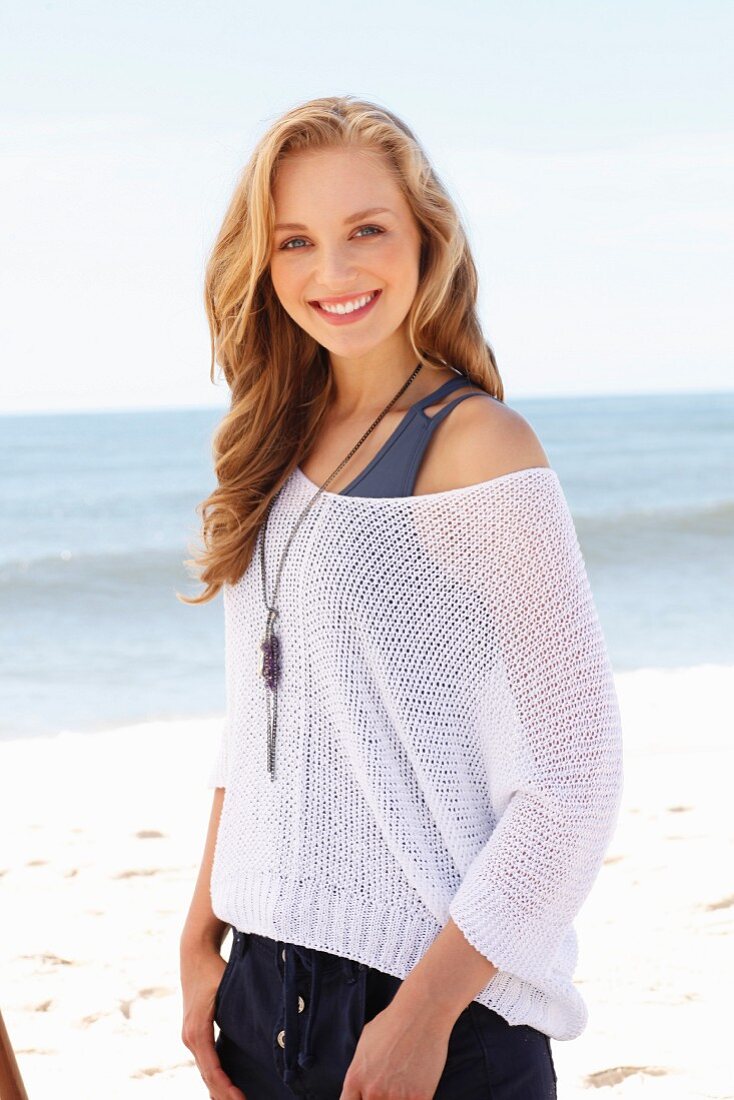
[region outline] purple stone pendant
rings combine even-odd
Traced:
[[[275,692],[280,676],[281,669],[280,648],[280,642],[278,636],[272,632],[264,636],[260,646],[262,653],[260,671],[270,690]]]

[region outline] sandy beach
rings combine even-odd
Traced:
[[[2,921],[0,1005],[31,1100],[60,1095],[81,1100],[147,1097],[187,1100],[208,1095],[190,1054],[182,1044],[178,944],[202,851],[212,794],[204,785],[222,724],[220,718],[139,725],[92,733],[0,742],[0,869]],[[589,1005],[589,1024],[578,1040],[552,1043],[561,1100],[599,1093],[604,1097],[734,1098],[726,1019],[732,960],[734,895],[730,801],[734,668],[704,666],[678,670],[641,670],[616,675],[625,735],[625,787],[619,825],[598,880],[577,921],[580,949],[576,981]]]

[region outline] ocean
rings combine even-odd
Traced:
[[[200,537],[196,507],[214,487],[210,440],[223,411],[217,409],[7,415],[0,418],[0,493],[3,537],[0,543],[0,739],[89,731],[135,723],[223,715],[225,702],[222,597],[196,608],[180,603],[174,592],[195,595],[201,588],[182,563]],[[570,505],[614,671],[734,664],[734,392],[518,399],[508,401],[533,425],[560,479]]]

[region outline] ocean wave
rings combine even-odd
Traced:
[[[627,531],[634,535],[641,530],[669,535],[677,533],[686,534],[690,532],[718,537],[734,535],[734,501],[726,500],[687,508],[675,507],[640,508],[594,515],[574,514],[574,522],[578,531],[591,538],[612,532],[616,534]]]
[[[180,584],[197,582],[183,561],[192,555],[190,547],[168,547],[98,551],[93,553],[63,550],[57,553],[0,560],[0,588],[9,586],[54,587],[59,585],[88,587],[101,584],[158,586],[162,582]],[[594,514],[574,512],[574,523],[581,543],[590,554],[620,552],[625,559],[633,555],[635,547],[654,547],[659,544],[662,558],[676,551],[675,538],[680,537],[680,548],[688,547],[692,536],[699,540],[721,541],[721,546],[734,537],[734,500],[725,500],[687,508],[675,507],[639,508]]]
[[[59,586],[88,588],[113,583],[116,587],[130,585],[158,586],[161,582],[181,584],[191,579],[183,560],[191,556],[187,550],[155,549],[115,551],[89,553],[65,551],[54,554],[45,554],[0,562],[0,588],[54,588]]]

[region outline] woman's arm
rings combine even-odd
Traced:
[[[189,911],[181,935],[181,952],[200,946],[215,946],[218,953],[229,926],[215,916],[211,908],[210,884],[216,840],[227,781],[229,743],[229,730],[232,708],[236,670],[235,661],[235,649],[229,636],[230,628],[229,585],[225,584],[222,590],[222,609],[225,637],[226,717],[221,727],[216,753],[206,783],[213,792],[212,808],[202,861]]]
[[[212,806],[204,852],[188,914],[181,934],[180,947],[182,957],[193,949],[211,946],[219,953],[229,925],[215,916],[211,907],[210,884],[215,842],[225,793],[224,788],[218,786],[214,791]]]
[[[202,861],[190,907],[180,939],[180,967],[183,1002],[182,1042],[193,1055],[200,1074],[213,1100],[245,1100],[243,1092],[235,1087],[221,1066],[214,1042],[214,1011],[216,996],[226,965],[220,954],[221,947],[228,925],[213,914],[210,897],[210,879],[216,838],[225,791],[223,787],[216,787]]]
[[[500,970],[538,985],[549,979],[555,956],[565,938],[571,951],[571,926],[598,873],[617,818],[622,789],[622,735],[614,677],[570,510],[557,476],[551,469],[532,427],[518,413],[492,400],[463,401],[437,434],[434,457],[446,477],[471,485],[527,468],[532,474],[525,479],[499,481],[485,514],[471,513],[472,529],[462,542],[454,532],[442,565],[477,590],[487,609],[497,669],[502,670],[515,712],[506,744],[499,742],[495,723],[489,723],[483,752],[488,775],[492,775],[501,815],[492,833],[467,867],[448,913],[469,944]],[[466,971],[455,992],[466,996],[481,978],[481,966],[452,932],[403,984],[417,987],[435,969],[436,980],[462,950]]]
[[[500,744],[493,728],[488,727],[483,756],[505,805],[489,838],[471,861],[448,911],[468,941],[500,970],[540,986],[550,980],[556,956],[566,939],[566,951],[573,951],[572,924],[596,878],[617,822],[623,784],[623,752],[621,723],[613,672],[570,510],[557,475],[549,469],[523,481],[501,483],[477,538],[476,554],[466,551],[485,593],[497,659],[514,705],[514,731],[510,743]]]

